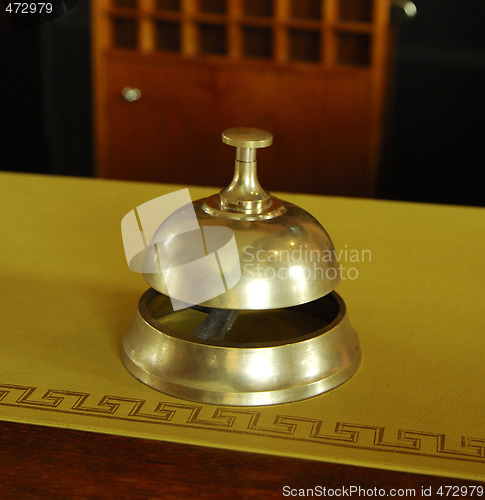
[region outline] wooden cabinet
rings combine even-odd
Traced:
[[[187,184],[227,185],[232,176],[233,150],[221,144],[220,134],[224,129],[237,126],[253,126],[271,131],[275,137],[274,146],[261,152],[259,174],[262,184],[269,189],[372,197],[377,174],[388,68],[390,0],[96,0],[92,2],[95,71],[97,170],[100,177],[156,181]]]

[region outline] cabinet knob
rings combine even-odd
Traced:
[[[128,102],[133,102],[137,101],[141,98],[142,92],[137,88],[126,87],[122,89],[121,94],[124,99]]]
[[[409,0],[392,0],[391,5],[391,21],[394,23],[401,23],[413,19],[417,14],[417,8],[414,2]]]

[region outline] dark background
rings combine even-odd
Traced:
[[[378,194],[380,198],[485,206],[485,200],[482,176],[478,173],[484,170],[485,144],[485,6],[484,0],[414,0],[418,10],[416,18],[399,26],[389,110],[389,116],[384,145]],[[81,0],[69,13],[38,27],[11,34],[0,33],[0,94],[2,101],[0,108],[0,170],[83,176],[93,176],[89,1]]]
[[[10,33],[0,33],[0,94],[2,102],[0,106],[0,170],[83,176],[91,176],[94,172],[93,161],[91,92],[89,0],[82,0],[64,15],[37,27]]]
[[[418,13],[412,21],[400,26],[396,55],[394,85],[391,97],[389,135],[384,147],[379,195],[385,198],[442,203],[485,205],[483,174],[485,162],[485,2],[481,0],[414,0]]]

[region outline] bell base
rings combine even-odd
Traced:
[[[348,321],[343,300],[334,292],[313,302],[285,310],[259,311],[256,316],[242,317],[241,327],[222,341],[202,341],[179,328],[173,329],[173,318],[184,312],[173,313],[169,299],[150,288],[141,298],[135,320],[124,336],[121,356],[124,366],[137,379],[156,390],[181,399],[216,405],[253,406],[287,403],[309,398],[330,390],[344,383],[358,370],[361,354],[358,338]],[[254,330],[251,320],[269,326],[267,331],[257,332],[258,343],[251,339],[250,330]],[[276,337],[270,326],[276,322],[278,326]],[[281,320],[288,321],[288,328],[281,328]],[[294,328],[295,320],[303,334]]]

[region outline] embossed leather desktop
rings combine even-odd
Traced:
[[[121,337],[133,318],[139,297],[146,287],[141,277],[128,269],[122,249],[120,223],[122,216],[140,203],[179,188],[175,186],[2,173],[0,177],[1,215],[0,277],[2,289],[0,307],[0,419],[12,421],[117,434],[384,468],[485,480],[485,320],[484,315],[485,209],[285,194],[286,198],[314,214],[330,233],[347,275],[337,288],[346,298],[352,324],[359,334],[363,355],[361,368],[348,383],[318,397],[296,403],[263,407],[219,407],[178,400],[150,389],[131,377],[120,362]],[[193,200],[214,192],[214,188],[190,188]]]

